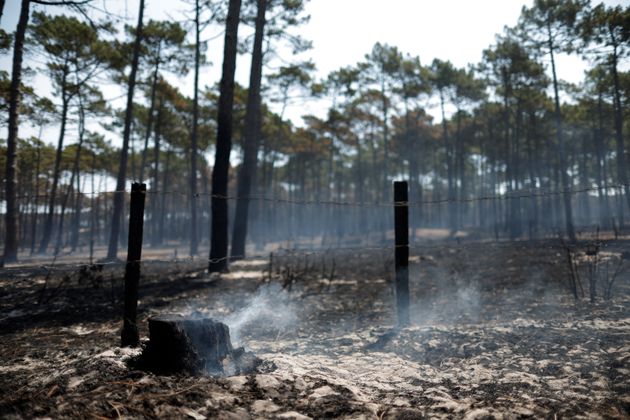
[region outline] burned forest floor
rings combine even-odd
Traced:
[[[265,361],[255,374],[223,378],[207,377],[161,376],[131,368],[128,362],[138,355],[138,349],[120,348],[123,266],[60,267],[52,272],[35,266],[4,270],[0,282],[0,418],[66,417],[131,418],[408,418],[629,418],[630,406],[630,241],[605,241],[594,251],[584,244],[571,251],[556,240],[524,242],[434,243],[411,249],[410,274],[411,300],[411,327],[394,330],[393,252],[381,250],[282,252],[232,263],[230,273],[208,276],[201,261],[143,263],[139,307],[141,336],[146,341],[148,317],[166,313],[215,318],[229,325],[233,341],[248,348]],[[589,300],[591,279],[595,285],[595,303]]]

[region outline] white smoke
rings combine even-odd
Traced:
[[[295,305],[291,302],[291,297],[288,292],[283,289],[277,284],[269,284],[261,287],[257,290],[256,294],[246,301],[243,308],[225,317],[222,321],[229,326],[231,337],[235,345],[241,345],[241,336],[248,328],[256,328],[264,332],[270,332],[275,331],[279,333],[294,325],[297,320]]]

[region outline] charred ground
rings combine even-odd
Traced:
[[[393,330],[392,262],[391,251],[327,251],[274,254],[271,271],[268,258],[250,259],[233,264],[231,273],[209,278],[203,273],[204,263],[144,263],[140,305],[142,336],[147,337],[146,318],[159,313],[213,316],[231,325],[233,337],[266,360],[259,374],[226,378],[159,376],[129,368],[125,361],[137,355],[137,351],[118,348],[121,308],[122,267],[110,266],[81,272],[59,265],[51,275],[38,268],[12,269],[2,282],[0,305],[1,398],[0,411],[4,417],[64,416],[211,417],[229,418],[262,417],[296,418],[347,417],[388,418],[516,416],[554,417],[627,417],[630,413],[630,318],[630,279],[622,268],[614,285],[612,300],[603,300],[600,292],[594,305],[585,298],[574,302],[569,286],[571,275],[566,248],[556,240],[538,242],[434,244],[411,249],[412,327],[399,331]],[[599,269],[612,271],[618,266],[605,258],[621,258],[628,244],[621,241],[602,241]],[[584,288],[587,281],[585,256],[577,252],[575,258]]]

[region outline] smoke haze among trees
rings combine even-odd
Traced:
[[[627,144],[628,126],[630,11],[626,5],[575,0],[538,0],[524,6],[517,20],[510,23],[466,65],[457,65],[458,51],[445,50],[437,59],[383,41],[374,43],[356,60],[324,74],[310,55],[308,1],[187,1],[167,19],[154,20],[151,2],[129,3],[124,15],[104,10],[100,1],[20,1],[2,5],[21,17],[16,28],[8,28],[3,17],[1,82],[5,132],[1,145],[2,219],[0,226],[6,264],[28,255],[56,255],[91,249],[97,258],[114,259],[125,240],[129,182],[147,182],[148,192],[144,244],[156,248],[178,244],[186,254],[226,260],[279,247],[322,247],[385,244],[392,229],[392,180],[409,180],[412,240],[423,241],[438,230],[448,237],[530,239],[561,235],[574,242],[584,228],[623,229],[630,217]],[[584,58],[587,71],[573,83],[562,80],[564,56]],[[210,264],[210,270],[224,270],[227,264]]]

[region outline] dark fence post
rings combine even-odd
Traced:
[[[409,325],[409,291],[408,268],[409,251],[408,196],[408,183],[405,181],[396,181],[394,184],[394,209],[395,231],[395,260],[396,282],[396,295],[398,326],[403,327]]]
[[[131,189],[127,260],[125,272],[124,297],[124,310],[123,327],[121,335],[121,346],[139,346],[139,336],[136,321],[137,313],[138,290],[140,275],[140,265],[143,236],[143,224],[146,189],[146,184],[133,183]]]

